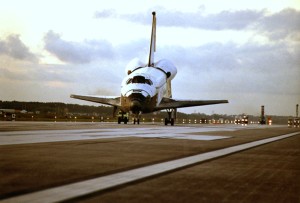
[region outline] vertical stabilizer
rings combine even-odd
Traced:
[[[153,17],[152,24],[152,31],[151,36],[150,49],[148,65],[150,68],[150,66],[154,66],[154,53],[156,50],[156,13],[154,12],[152,12]]]

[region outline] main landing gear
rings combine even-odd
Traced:
[[[125,113],[121,111],[119,111],[118,114],[118,124],[121,124],[123,121],[125,125],[126,124],[129,122],[129,113]],[[140,114],[138,114],[133,120],[133,124],[138,124],[139,126],[140,122]]]
[[[133,120],[133,124],[138,124],[139,126],[140,122],[140,119],[138,118],[134,118]]]
[[[177,110],[175,109],[167,109],[168,117],[169,118],[165,118],[165,125],[168,125],[170,122],[171,126],[174,126],[176,116]]]
[[[124,124],[127,124],[129,120],[128,113],[123,113],[121,110],[118,114],[118,124],[122,124],[120,123],[124,122]]]
[[[143,112],[138,112],[140,113],[137,113],[134,115],[133,124],[135,124],[139,125],[140,123],[140,116],[142,113]]]

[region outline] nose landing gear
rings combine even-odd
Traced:
[[[175,120],[176,119],[177,109],[167,109],[168,117],[169,118],[165,118],[165,125],[168,125],[170,122],[171,126],[174,126]]]

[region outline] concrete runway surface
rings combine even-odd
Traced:
[[[121,125],[105,123],[74,123],[0,122],[0,192],[0,202],[59,202],[63,201],[90,202],[251,202],[300,202],[300,129],[283,126],[261,126],[253,125],[247,126],[225,125],[194,125],[164,126],[160,124],[154,125]]]

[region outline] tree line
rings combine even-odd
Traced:
[[[83,118],[87,119],[93,117],[96,119],[101,118],[112,118],[113,114],[113,107],[100,105],[98,106],[85,105],[73,104],[69,104],[58,102],[35,102],[13,101],[0,101],[0,109],[6,109],[25,110],[27,114],[22,117],[33,117],[27,115],[35,115],[35,117],[45,118],[49,118],[53,119],[54,117],[58,119],[61,118],[65,119],[74,117]],[[202,113],[196,113],[188,114],[180,112],[177,112],[177,118],[182,120],[191,121],[202,119],[213,120],[227,120],[231,121],[235,119],[236,115],[216,114],[209,115]],[[143,114],[142,118],[150,120],[154,118],[157,119],[162,119],[167,117],[167,113],[163,111],[161,112],[147,114]],[[282,124],[286,124],[289,117],[285,116],[279,116],[271,115],[273,123]],[[259,116],[248,115],[250,120],[255,121],[259,121]]]

